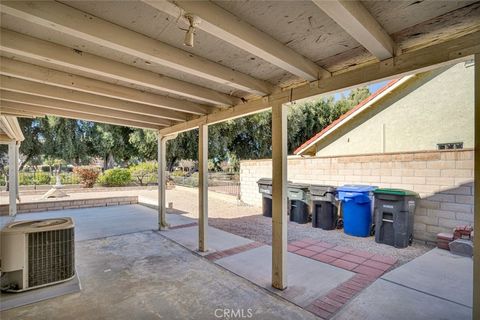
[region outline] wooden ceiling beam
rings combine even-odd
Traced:
[[[320,0],[311,0],[340,26],[357,41],[381,61],[395,56],[396,45],[385,30],[358,0],[334,0],[330,1]]]
[[[267,110],[272,104],[279,101],[288,102],[311,97],[317,95],[328,94],[392,78],[430,70],[442,66],[466,60],[474,54],[480,53],[480,32],[476,32],[425,48],[407,52],[386,60],[369,64],[355,69],[334,74],[329,78],[313,82],[276,93],[264,98],[251,101],[243,105],[238,105],[210,115],[204,116],[160,130],[160,134],[168,135],[193,129],[202,124],[212,124]]]
[[[170,98],[110,83],[47,68],[2,57],[0,57],[0,74],[26,80],[79,91],[132,102],[149,105],[159,108],[165,108],[165,105],[173,106],[171,98]],[[178,107],[174,110],[184,112],[190,111],[193,114],[206,114],[211,108],[196,105],[188,101],[174,99],[173,103]]]
[[[199,17],[201,19],[196,28],[204,31],[212,35],[260,58],[278,67],[302,78],[311,81],[330,76],[329,72],[321,67],[265,33],[257,29],[214,3],[207,1],[188,1],[178,0],[174,3],[164,0],[142,0],[147,4],[156,9],[177,18],[182,17],[188,24],[188,20],[184,16],[185,13]]]
[[[136,121],[122,120],[114,118],[100,116],[77,112],[67,111],[44,107],[34,106],[11,102],[0,102],[0,106],[5,113],[19,113],[19,112],[38,116],[39,114],[56,116],[65,118],[103,123],[123,126],[130,127],[160,130],[162,126],[139,122]]]
[[[105,116],[118,119],[142,122],[163,126],[169,126],[177,123],[166,119],[153,117],[145,115],[109,109],[99,107],[64,101],[48,98],[30,95],[22,93],[3,91],[5,90],[0,90],[0,97],[2,101],[26,104],[34,106],[45,107],[67,111],[79,112],[84,113],[101,116]]]
[[[69,102],[73,102],[93,106],[106,108],[114,110],[124,111],[177,121],[184,121],[190,118],[187,114],[171,110],[115,99],[83,92],[61,88],[11,77],[1,75],[0,78],[0,88],[4,90],[22,93],[60,100]]]
[[[67,5],[52,1],[19,1],[1,1],[0,8],[2,12],[9,15],[47,28],[68,35],[120,52],[125,53],[182,72],[207,80],[258,95],[265,95],[271,93],[275,87],[267,82],[198,56],[154,39],[73,8]]]
[[[99,76],[108,78],[130,84],[134,84],[140,86],[178,95],[183,97],[216,105],[230,105],[240,103],[240,99],[235,97],[190,83],[161,75],[153,72],[81,51],[25,35],[5,29],[1,29],[0,40],[0,49],[10,54],[41,61],[90,74],[94,77]],[[190,104],[182,111],[188,111],[203,114],[212,112],[214,108],[205,106],[193,108],[193,103],[187,102]]]

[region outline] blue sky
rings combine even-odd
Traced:
[[[388,79],[384,81],[379,82],[369,85],[368,87],[371,93],[373,93],[388,83]],[[338,100],[343,96],[347,96],[350,92],[350,90],[348,90],[334,94],[334,97],[335,101]]]

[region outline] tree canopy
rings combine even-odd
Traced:
[[[102,124],[86,121],[74,120],[47,116],[43,118],[19,119],[26,140],[21,144],[20,151],[22,155],[22,167],[27,164],[34,166],[49,159],[60,159],[75,165],[89,164],[93,158],[104,159],[105,169],[118,165],[124,165],[157,159],[157,138],[154,131]],[[271,158],[271,112],[267,111],[209,126],[209,156],[213,166],[219,167],[224,160],[236,161],[247,159]],[[367,87],[352,90],[347,96],[336,100],[332,97],[320,99],[312,102],[291,105],[288,112],[288,148],[290,153],[312,136],[327,126],[370,94]],[[181,134],[167,143],[167,165],[170,170],[181,159],[197,160],[198,151],[198,130],[192,130]]]

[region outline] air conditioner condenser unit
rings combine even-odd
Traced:
[[[0,269],[1,273],[0,286],[3,291],[19,292],[67,281],[75,277],[74,232],[74,224],[72,218],[60,218],[13,222],[4,227],[0,233]]]

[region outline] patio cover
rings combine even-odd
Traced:
[[[164,164],[165,141],[178,132],[200,128],[200,211],[199,250],[207,250],[207,185],[206,172],[208,125],[272,108],[273,192],[273,219],[272,284],[279,289],[287,285],[285,272],[286,240],[286,105],[293,101],[430,69],[442,64],[480,57],[480,3],[475,1],[256,1],[142,1],[1,1],[0,6],[1,17],[0,102],[2,115],[25,116],[53,115],[156,130],[159,134],[159,161]],[[475,316],[480,317],[480,288],[476,288]],[[480,255],[476,254],[476,283],[480,283]],[[159,226],[166,227],[164,205],[161,205]],[[164,188],[160,183],[159,202],[164,204]],[[159,173],[160,181],[164,181],[163,171]],[[478,60],[476,64],[477,82],[479,70]]]

